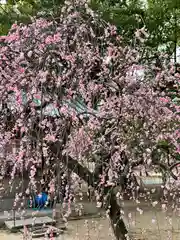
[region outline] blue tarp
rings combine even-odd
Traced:
[[[34,200],[35,202],[35,206],[42,207],[44,207],[48,200],[48,195],[46,193],[42,192],[41,194],[36,195]]]
[[[33,203],[29,203],[32,201],[29,200],[28,204],[30,208],[41,209],[45,207],[46,204],[47,206],[48,196],[45,192],[43,192],[39,194],[34,196],[32,202]]]

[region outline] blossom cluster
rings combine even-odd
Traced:
[[[117,177],[109,176],[109,172],[116,176],[115,171],[121,166],[122,160],[120,156],[121,152],[125,151],[130,163],[141,159],[147,167],[151,164],[151,154],[160,141],[167,141],[173,152],[180,153],[179,132],[179,107],[175,105],[165,90],[160,89],[170,81],[178,88],[180,76],[173,73],[172,67],[166,61],[162,62],[162,69],[157,68],[154,63],[142,62],[140,54],[142,46],[138,46],[134,49],[130,46],[124,46],[122,38],[116,31],[116,27],[104,22],[81,0],[76,5],[66,4],[59,18],[52,21],[44,19],[37,19],[28,25],[13,25],[8,35],[0,38],[0,101],[2,105],[1,112],[0,135],[2,148],[20,131],[20,152],[17,156],[9,155],[15,166],[13,172],[25,162],[25,168],[31,167],[31,180],[35,173],[34,166],[39,164],[42,148],[48,166],[50,155],[48,146],[49,142],[62,142],[62,152],[78,160],[94,158],[97,153],[111,153],[108,164],[108,178],[115,182]],[[49,105],[56,109],[57,114],[53,116],[44,113],[44,107]],[[7,116],[7,111],[13,103],[11,110],[12,127],[9,126],[11,122]],[[8,99],[12,92],[15,96],[14,103]],[[38,97],[40,105],[35,104],[34,99]],[[26,101],[23,101],[22,90],[26,95]],[[104,161],[102,156],[99,161]],[[35,149],[31,148],[34,143]]]

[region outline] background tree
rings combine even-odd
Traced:
[[[147,2],[139,0],[122,1],[102,0],[91,0],[89,3],[90,7],[100,14],[103,19],[117,26],[120,35],[123,35],[123,38],[126,43],[134,44],[134,34],[136,30],[145,27],[149,35],[148,39],[145,43],[149,48],[149,52],[157,51],[158,47],[164,45],[166,50],[171,53],[176,53],[175,48],[177,48],[179,40],[179,24],[180,8],[179,1],[175,0],[171,1],[167,0],[163,1],[159,0],[148,0]],[[0,6],[0,30],[1,34],[6,34],[11,26],[14,22],[22,22],[24,23],[31,22],[31,17],[43,16],[50,18],[54,18],[58,17],[61,8],[65,0],[42,1],[34,0],[25,0],[17,1],[8,0],[6,4]],[[176,54],[174,54],[174,60],[176,63]]]
[[[134,39],[134,34],[136,30],[141,28],[144,27],[145,23],[146,11],[147,10],[143,4],[143,2],[139,0],[122,1],[110,0],[92,0],[91,3],[91,7],[99,13],[102,17],[104,19],[108,22],[117,26],[118,31],[120,35],[123,35],[125,41],[132,44],[132,42]]]
[[[167,0],[163,1],[159,0],[148,0],[148,5],[147,12],[148,17],[146,21],[146,25],[149,30],[150,34],[150,40],[152,47],[153,45],[157,47],[163,45],[164,45],[167,52],[167,50],[172,54],[174,54],[174,61],[176,64],[176,52],[179,40],[180,40],[180,2],[176,0],[171,1]]]
[[[5,4],[0,4],[0,34],[2,35],[7,34],[12,24],[17,23],[27,23],[31,22],[31,18],[39,16],[50,17],[58,15],[63,2],[65,1],[61,0],[49,0],[51,1],[43,0],[42,1],[36,0],[7,0]]]
[[[139,166],[143,166],[148,171],[153,168],[155,170],[161,169],[166,173],[177,179],[171,170],[178,164],[174,156],[179,153],[179,108],[167,95],[167,84],[170,80],[176,87],[179,95],[179,75],[174,73],[174,67],[168,64],[167,59],[162,59],[161,69],[152,62],[150,64],[141,58],[143,50],[139,43],[135,49],[124,45],[122,37],[118,35],[116,27],[105,22],[89,8],[85,1],[79,1],[67,2],[62,9],[60,17],[56,20],[38,19],[27,25],[13,25],[8,35],[1,38],[0,59],[0,99],[1,103],[0,144],[3,149],[13,138],[18,138],[20,142],[20,150],[17,155],[13,153],[3,157],[13,162],[12,180],[15,176],[17,171],[29,170],[29,191],[36,191],[36,182],[37,168],[41,164],[48,169],[54,171],[53,177],[49,185],[49,193],[58,191],[58,184],[57,179],[60,167],[69,169],[74,172],[96,190],[97,204],[105,208],[111,221],[115,236],[119,240],[127,239],[127,230],[123,221],[121,207],[118,202],[125,193],[131,193],[131,197],[135,199],[136,183],[132,172]],[[92,172],[86,167],[86,163],[94,161],[96,169]],[[55,113],[51,116],[46,113],[49,106]],[[143,76],[138,74],[139,69],[143,69]],[[34,102],[34,98],[39,99],[39,104]],[[138,37],[142,42],[142,36]],[[160,160],[163,153],[163,161]]]
[[[132,40],[134,40],[134,32],[138,29],[145,27],[149,35],[148,41],[146,41],[146,46],[149,46],[150,50],[157,51],[158,47],[165,45],[166,47],[166,51],[169,51],[171,54],[175,52],[175,46],[179,42],[180,14],[180,5],[179,1],[175,0],[170,1],[168,0],[163,1],[159,0],[153,0],[143,1],[139,0],[121,1],[99,0],[93,0],[92,3],[93,8],[97,10],[101,13],[103,18],[107,21],[117,26],[120,34],[124,36],[126,41],[132,43]]]

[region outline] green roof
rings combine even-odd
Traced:
[[[88,112],[88,108],[87,107],[83,100],[80,97],[75,99],[63,101],[63,104],[67,106],[72,109],[73,109],[78,113],[84,113]],[[53,106],[53,104],[50,104],[43,108],[43,114],[48,116],[57,117],[55,116],[60,116],[59,113],[58,109]],[[23,90],[22,93],[22,97],[24,106],[27,102],[27,96],[25,92]],[[34,98],[33,101],[34,102],[36,106],[41,106],[41,100],[37,98]],[[88,115],[88,113],[87,114],[83,114],[86,118]],[[39,110],[38,112],[40,112]]]

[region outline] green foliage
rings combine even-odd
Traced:
[[[174,51],[175,45],[179,42],[180,38],[180,1],[178,0],[148,0],[147,17],[146,21],[146,25],[148,29],[151,34],[150,42],[152,46],[157,46],[158,42],[158,45],[165,44],[169,50]]]
[[[57,14],[59,11],[63,2],[65,1],[61,0],[8,0],[6,4],[0,4],[0,35],[6,35],[8,31],[12,24],[16,22],[21,23],[19,22],[27,23],[31,21],[31,17],[36,16],[43,16],[47,17],[51,15]]]
[[[108,0],[92,0],[91,3],[91,7],[99,12],[104,19],[112,24],[116,25],[118,28],[120,34],[125,38],[127,42],[131,42],[134,37],[135,30],[141,28],[144,26],[144,22],[145,10],[143,7],[142,2],[139,0],[133,0],[126,2],[128,1]]]
[[[134,39],[134,34],[136,30],[145,26],[149,33],[149,37],[145,44],[152,50],[153,49],[157,50],[159,46],[164,44],[169,52],[173,53],[180,40],[180,0],[147,0],[147,4],[142,4],[146,1],[138,0],[90,0],[90,6],[101,15],[103,19],[117,26],[120,35],[122,35],[126,42],[132,44],[132,39]],[[7,4],[3,5],[0,5],[0,34],[2,35],[7,34],[9,27],[15,22],[29,22],[32,16],[42,16],[47,17],[52,16],[57,17],[64,1],[65,0],[7,0]]]
[[[166,50],[169,50],[171,53],[175,51],[175,44],[178,45],[180,38],[180,0],[147,0],[147,5],[142,3],[146,1],[137,0],[133,0],[125,1],[127,0],[120,1],[114,0],[92,0],[92,5],[94,9],[98,9],[102,16],[106,21],[109,21],[117,26],[120,32],[126,39],[129,43],[134,37],[134,33],[137,29],[141,29],[144,25],[149,33],[148,41],[146,41],[146,45],[153,49],[157,50],[159,46],[164,45],[166,46]]]

